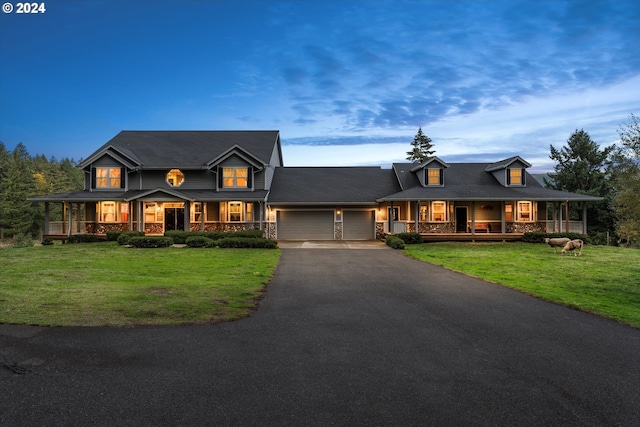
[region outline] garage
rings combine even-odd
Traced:
[[[343,214],[343,238],[346,240],[369,240],[375,238],[375,222],[374,211],[370,210],[362,211],[349,211],[345,210]]]
[[[320,210],[318,211],[277,211],[277,238],[285,240],[334,240],[334,210]]]

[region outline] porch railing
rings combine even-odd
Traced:
[[[86,234],[86,221],[73,221],[70,225],[69,222],[55,221],[50,221],[48,225],[48,230],[45,230],[45,234],[50,235],[68,235],[69,227],[71,228],[71,235],[80,234]]]

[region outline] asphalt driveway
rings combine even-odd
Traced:
[[[224,324],[204,326],[124,328],[43,328],[0,325],[0,426],[55,425],[294,425],[588,425],[640,425],[640,331],[588,314],[571,310],[411,259],[394,250],[304,250],[285,247],[278,270],[258,311],[250,318]]]

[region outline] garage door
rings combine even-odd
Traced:
[[[344,211],[343,215],[343,238],[346,240],[369,240],[375,238],[375,226],[374,211]]]
[[[330,211],[278,211],[277,216],[277,239],[303,240],[334,240],[334,214],[332,210]]]

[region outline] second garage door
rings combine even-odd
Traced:
[[[369,240],[375,238],[375,222],[374,211],[369,210],[367,211],[344,211],[343,224],[343,238],[346,240]]]
[[[328,211],[277,211],[277,239],[300,240],[334,240],[334,214],[333,210]]]

